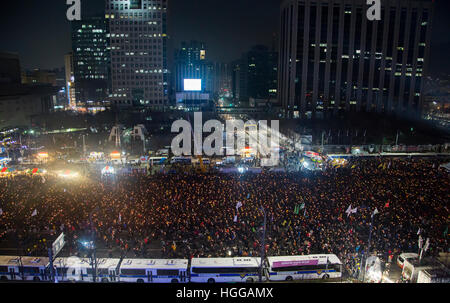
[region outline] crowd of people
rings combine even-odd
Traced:
[[[55,176],[28,176],[0,178],[0,246],[8,241],[21,246],[26,255],[46,255],[46,241],[64,231],[70,254],[77,254],[81,239],[94,239],[97,246],[112,250],[118,248],[128,257],[148,258],[153,256],[150,249],[157,243],[159,254],[165,258],[218,257],[239,256],[260,256],[264,217],[266,215],[266,229],[265,250],[267,255],[292,255],[333,253],[339,257],[350,272],[355,258],[367,250],[370,222],[374,209],[378,211],[373,220],[371,251],[388,257],[399,252],[418,252],[418,232],[430,241],[429,255],[448,250],[448,236],[450,189],[449,174],[438,166],[447,159],[403,158],[354,158],[344,167],[311,172],[243,174],[197,173],[155,174],[157,175],[131,174],[102,179],[98,176],[84,176],[78,179],[63,180]],[[349,206],[357,211],[350,214],[346,212]]]

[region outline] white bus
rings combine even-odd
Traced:
[[[120,265],[119,276],[119,282],[126,282],[149,283],[184,283],[188,282],[188,260],[180,259],[171,260],[153,259],[124,259]]]
[[[192,163],[192,158],[190,157],[173,157],[170,162],[172,164],[176,164],[191,165]]]
[[[438,268],[436,261],[431,258],[425,258],[421,260],[423,261],[419,261],[419,259],[409,259],[404,261],[402,272],[402,277],[406,280],[412,283],[416,283],[417,281],[419,272],[423,270],[429,270],[433,269]]]
[[[48,262],[48,258],[44,257],[28,257],[6,256],[0,256],[0,280],[4,281],[9,280],[20,280],[43,281],[48,281],[50,278],[47,273],[46,269]]]
[[[340,278],[342,274],[342,263],[336,255],[330,254],[328,255],[311,255],[291,256],[267,257],[267,261],[266,263],[268,279],[271,281],[288,281],[304,279],[317,279]]]
[[[210,283],[237,282],[245,282],[250,283],[259,281],[260,258],[252,257],[238,257],[236,258],[193,258],[191,261],[190,282]],[[263,281],[267,281],[264,275],[263,276]]]
[[[56,258],[53,263],[56,270],[55,275],[57,281],[67,282],[65,281],[76,282],[82,281],[89,282],[93,282],[93,269],[91,263],[91,259],[87,258],[70,257],[68,258]],[[121,259],[106,259],[102,258],[97,260],[97,281],[106,282],[117,282],[117,270],[120,260]]]
[[[148,160],[148,162],[151,166],[156,165],[160,165],[164,164],[167,159],[167,157],[149,157]]]

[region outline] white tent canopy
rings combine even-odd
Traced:
[[[445,164],[440,165],[440,167],[445,169],[450,172],[450,162]]]

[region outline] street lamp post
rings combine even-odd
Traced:
[[[267,218],[265,209],[261,206],[260,210],[264,213],[264,221],[262,239],[261,254],[260,269],[259,276],[259,280],[260,284],[262,282],[263,268],[264,261],[265,257],[265,247],[266,229],[266,218]]]
[[[92,217],[92,211],[90,215],[91,232],[92,242],[91,240],[91,245],[89,248],[90,252],[91,264],[93,273],[93,281],[94,283],[97,282],[97,260],[96,256],[95,237],[95,231],[93,226]]]
[[[371,221],[369,235],[368,244],[368,248],[366,254],[366,255],[370,254],[371,236],[372,235],[373,221],[374,215],[371,216]],[[361,266],[364,266],[363,271],[363,275],[362,282],[366,281],[365,280],[366,267],[365,263],[367,259],[368,258],[363,255],[363,259],[361,263]]]

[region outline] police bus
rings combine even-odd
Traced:
[[[266,262],[267,273],[266,271],[267,278],[271,281],[288,281],[304,279],[317,279],[340,278],[342,274],[342,263],[336,255],[332,254],[327,255],[313,255],[291,256],[267,257]]]
[[[235,258],[194,258],[191,260],[190,277],[190,282],[209,283],[213,283],[217,282],[221,283],[226,282],[245,282],[250,283],[259,281],[260,262],[260,258],[252,257],[239,257]],[[263,275],[263,281],[267,280]]]
[[[9,280],[17,280],[40,281],[48,281],[50,277],[47,272],[46,269],[49,259],[45,257],[29,257],[7,256],[0,256],[0,280],[4,281]]]
[[[182,259],[169,260],[157,259],[123,259],[120,265],[119,276],[119,282],[155,283],[184,283],[188,282],[188,260]]]
[[[75,282],[92,282],[94,270],[92,264],[92,260],[88,258],[68,257],[70,258],[56,258],[53,263],[55,270],[55,276],[57,281],[68,282],[66,281]],[[101,259],[97,259],[97,274],[96,272],[97,281],[106,282],[117,282],[117,269],[121,259],[107,259],[103,258]]]

